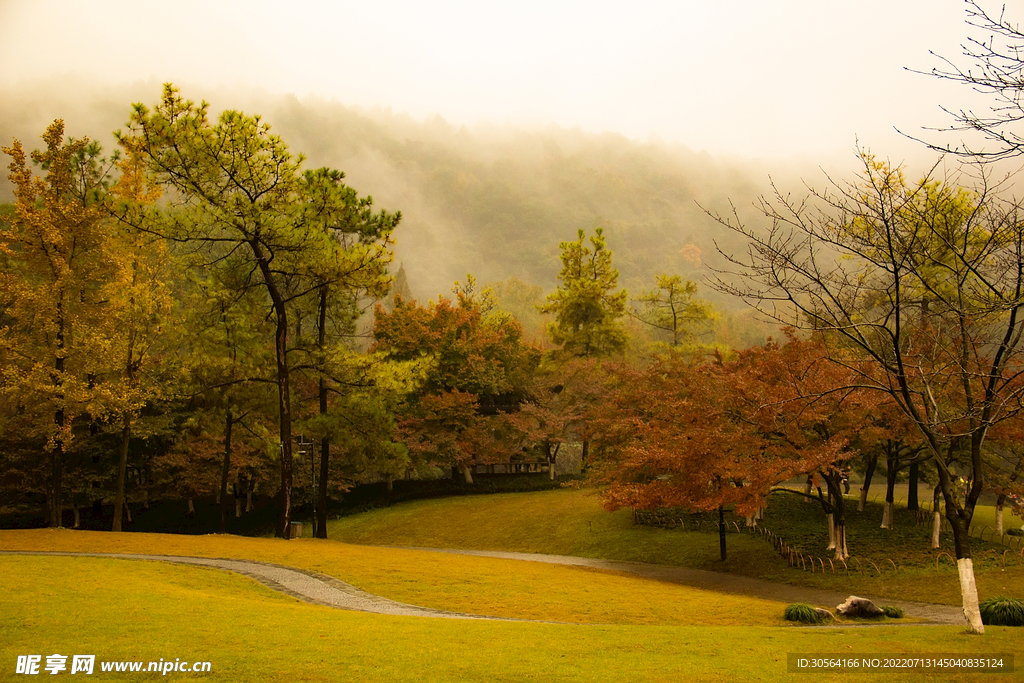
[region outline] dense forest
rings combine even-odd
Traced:
[[[8,508],[19,509],[43,496],[49,524],[61,524],[65,509],[112,502],[130,518],[130,500],[147,503],[150,496],[189,499],[215,491],[219,500],[250,498],[258,482],[281,501],[280,533],[287,534],[292,486],[298,476],[307,492],[316,483],[324,515],[328,497],[359,481],[436,475],[454,466],[471,482],[473,465],[541,450],[550,468],[585,404],[548,406],[544,393],[568,381],[565,365],[541,360],[608,357],[640,359],[662,345],[703,353],[717,336],[762,342],[765,326],[721,316],[693,282],[704,266],[697,236],[670,229],[670,207],[692,197],[652,169],[658,155],[619,137],[591,138],[578,133],[494,133],[486,144],[440,123],[421,125],[395,116],[356,114],[334,104],[305,107],[288,98],[269,103],[273,116],[209,108],[168,87],[154,107],[122,105],[122,125],[106,149],[97,138],[71,136],[63,118],[54,118],[39,135],[5,145],[13,203],[3,205],[2,254],[5,482]],[[351,186],[351,175],[317,163],[340,158],[381,192],[374,199]],[[623,290],[608,242],[618,241],[640,290]],[[315,450],[323,454],[320,472],[294,471],[293,458]],[[660,183],[669,199],[639,202],[643,185]],[[309,160],[279,133],[287,132],[316,152]],[[660,165],[671,168],[671,156],[662,149]],[[568,227],[577,240],[557,238]]]

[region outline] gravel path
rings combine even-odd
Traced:
[[[401,603],[367,593],[351,585],[329,576],[281,565],[245,560],[176,556],[112,553],[0,551],[0,555],[28,555],[90,557],[137,560],[158,561],[215,568],[234,572],[251,578],[275,590],[305,602],[342,609],[380,614],[457,619],[480,619],[510,621],[520,620],[464,614],[426,608]]]
[[[364,592],[351,585],[329,576],[285,566],[247,560],[177,556],[112,553],[0,551],[0,555],[54,555],[158,561],[215,568],[234,572],[251,578],[273,589],[305,602],[342,609],[382,614],[457,619],[480,619],[510,621],[521,620],[456,613],[404,604]],[[768,582],[756,579],[702,570],[643,563],[554,555],[493,551],[454,550],[426,548],[403,548],[413,550],[577,566],[627,573],[651,579],[685,585],[708,590],[738,594],[785,602],[804,602],[832,607],[843,602],[848,594]],[[962,613],[958,607],[908,601],[871,599],[877,604],[893,605],[902,608],[907,616],[922,619],[934,624],[967,625]]]
[[[710,571],[636,562],[608,560],[567,556],[496,551],[482,551],[421,548],[406,549],[488,557],[587,567],[628,573],[639,576],[713,591],[731,593],[790,603],[799,602],[828,606],[832,612],[836,606],[844,602],[850,594],[831,591],[780,584],[757,579]],[[945,625],[967,625],[961,609],[953,606],[867,597],[878,605],[890,605],[902,608],[907,616]]]

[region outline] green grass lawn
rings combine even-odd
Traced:
[[[958,605],[961,600],[956,566],[940,553],[952,554],[950,534],[944,536],[945,549],[929,551],[930,527],[913,523],[912,514],[898,507],[895,529],[880,530],[881,507],[872,502],[864,513],[856,513],[856,501],[850,501],[848,543],[859,561],[849,563],[854,571],[820,574],[793,568],[759,536],[745,532],[728,534],[728,561],[719,561],[717,533],[697,532],[635,525],[630,511],[605,512],[593,490],[568,489],[533,493],[417,501],[330,522],[329,537],[350,543],[548,553],[656,563],[723,571],[778,582],[881,597]],[[827,559],[827,532],[821,508],[790,496],[776,495],[766,512],[764,524],[808,552]],[[995,557],[1006,548],[977,540],[974,550],[982,568],[977,572],[981,598],[1006,593],[1019,596],[1024,590],[1024,568],[1011,550],[1006,569]],[[692,529],[698,518],[683,520]],[[704,530],[715,528],[704,519]],[[898,569],[885,562],[892,557]],[[882,569],[877,574],[869,562]]]
[[[18,654],[95,654],[98,661],[210,660],[213,672],[202,675],[169,674],[179,680],[258,681],[386,681],[390,682],[493,681],[607,681],[611,683],[658,681],[782,681],[794,678],[787,671],[787,653],[815,653],[824,655],[904,653],[958,653],[976,656],[1019,650],[1019,633],[1009,628],[990,628],[984,637],[967,636],[957,627],[854,628],[820,630],[775,626],[726,626],[568,625],[444,620],[359,614],[308,605],[275,593],[246,578],[215,570],[136,561],[87,558],[4,556],[0,562],[0,680],[12,680]],[[918,673],[857,674],[862,681],[922,681]],[[1013,675],[957,675],[956,680],[1000,683],[1021,678]],[[89,680],[154,679],[155,674],[103,674],[98,671]],[[848,674],[824,674],[813,678],[828,681],[848,680]]]
[[[388,545],[510,550],[634,560],[727,571],[792,583],[881,596],[959,603],[956,572],[921,561],[884,576],[812,574],[791,568],[758,535],[730,533],[728,561],[720,564],[716,534],[637,526],[628,511],[605,513],[590,490],[558,491],[418,501],[331,522],[331,541],[44,530],[0,531],[0,549],[169,554],[255,559],[321,572],[400,601],[448,610],[561,623],[461,621],[359,614],[310,605],[279,594],[247,578],[212,569],[103,558],[0,556],[0,680],[12,679],[18,655],[95,654],[98,661],[210,660],[214,671],[204,675],[168,674],[174,678],[234,681],[720,681],[780,681],[794,678],[787,670],[787,653],[828,655],[955,654],[982,656],[1020,651],[1020,629],[989,627],[984,636],[969,636],[959,627],[934,626],[799,628],[782,622],[782,603],[721,594],[604,571],[383,547]],[[978,573],[981,598],[1001,592],[1020,596],[1024,580],[1020,568],[991,565]],[[870,510],[850,541],[856,553],[885,547],[886,534],[866,531],[878,522]],[[794,511],[807,518],[787,531],[807,544],[820,543],[824,525],[808,505]],[[920,672],[857,673],[858,681],[921,681]],[[1020,681],[1019,674],[962,674],[931,676],[938,680]],[[814,674],[814,680],[846,681],[850,674]],[[764,523],[774,525],[786,506],[774,506]],[[132,674],[97,674],[94,680],[123,680]],[[916,540],[897,534],[902,547]]]
[[[417,551],[353,546],[332,541],[261,539],[227,536],[181,536],[58,530],[0,530],[0,550],[47,550],[184,555],[252,559],[310,570],[338,578],[374,594],[425,607],[489,616],[596,624],[731,625],[780,625],[784,606],[778,602],[709,592],[617,573],[575,567]]]

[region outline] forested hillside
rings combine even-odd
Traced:
[[[526,130],[505,126],[456,127],[438,118],[424,122],[385,110],[359,110],[334,102],[250,92],[210,91],[185,87],[187,97],[259,115],[297,151],[307,155],[306,168],[328,166],[345,171],[348,184],[373,197],[377,206],[403,212],[402,226],[397,232],[396,263],[404,264],[413,295],[424,300],[449,292],[453,282],[472,272],[480,282],[495,282],[513,276],[550,292],[558,270],[559,241],[575,238],[577,230],[603,227],[625,286],[633,293],[653,286],[655,273],[670,272],[698,282],[708,266],[722,263],[715,251],[716,239],[727,250],[742,248],[733,235],[718,228],[699,206],[728,210],[730,200],[743,207],[769,188],[767,171],[753,163],[725,162],[680,146],[656,142],[640,143],[612,133],[599,134],[556,128]],[[113,149],[112,131],[124,127],[132,101],[151,102],[159,92],[159,83],[141,83],[115,88],[62,82],[18,86],[0,97],[0,139],[7,144],[16,136],[29,148],[38,147],[38,136],[54,118],[64,118],[70,136],[86,135]],[[702,289],[721,309],[739,311],[743,306]],[[11,201],[11,188],[5,177],[0,185],[0,200]]]

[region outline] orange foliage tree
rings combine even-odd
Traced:
[[[394,361],[428,360],[428,367],[418,389],[412,393],[401,411],[400,431],[413,456],[440,465],[455,466],[462,472],[468,483],[472,483],[472,468],[475,463],[507,460],[516,446],[501,439],[503,416],[517,409],[524,399],[530,378],[539,361],[540,351],[522,341],[522,329],[515,320],[503,314],[489,312],[473,294],[471,280],[468,288],[456,289],[456,302],[443,298],[425,308],[397,297],[391,312],[380,306],[376,309],[373,350]]]
[[[827,494],[819,490],[816,498],[833,520],[836,557],[846,558],[845,515],[841,488],[843,465],[855,452],[850,449],[851,435],[860,429],[858,416],[865,407],[864,397],[846,388],[833,375],[839,367],[827,362],[820,344],[791,339],[784,346],[775,343],[741,352],[736,359],[727,361],[718,355],[714,362],[696,365],[675,356],[663,356],[645,370],[621,369],[599,424],[600,461],[596,478],[609,485],[604,500],[608,509],[682,507],[694,510],[711,510],[734,506],[738,513],[750,515],[765,505],[766,497],[777,484],[799,474],[815,473],[826,484]],[[724,535],[721,554],[725,558]]]

